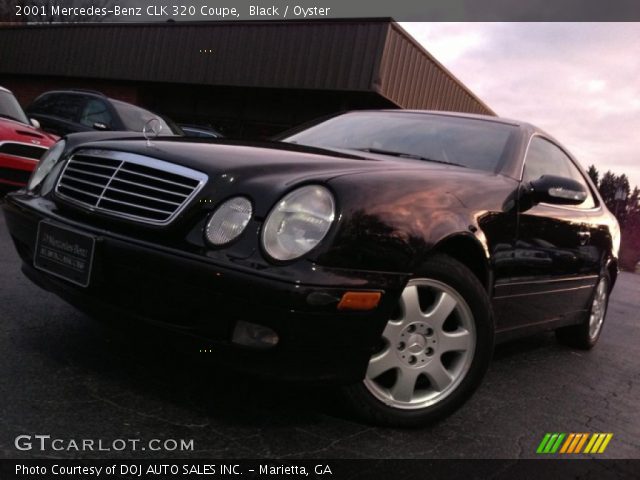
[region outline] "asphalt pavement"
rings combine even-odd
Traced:
[[[60,457],[111,458],[392,458],[534,458],[536,448],[546,432],[611,432],[613,437],[601,458],[640,458],[640,275],[621,273],[610,303],[609,311],[599,345],[588,353],[559,345],[552,334],[544,334],[500,346],[482,386],[468,403],[452,416],[430,428],[407,430],[376,428],[358,422],[330,391],[240,376],[174,351],[168,343],[125,334],[92,320],[53,295],[36,287],[20,273],[20,262],[9,237],[4,219],[0,214],[0,458]],[[102,448],[121,447],[115,439],[141,439],[137,450],[113,451],[77,451],[69,441],[103,440]],[[153,451],[139,447],[157,438],[156,447],[168,440],[192,442],[193,450]],[[64,440],[56,445],[65,449],[39,451],[35,435],[47,435]],[[28,435],[17,442],[24,450],[16,449],[16,436]]]

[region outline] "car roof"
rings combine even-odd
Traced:
[[[378,112],[410,114],[419,114],[432,115],[453,117],[474,119],[517,126],[529,126],[533,127],[532,125],[516,120],[500,117],[488,115],[449,111],[431,110],[403,109],[384,109],[382,110],[359,110],[350,112],[348,113],[363,112]]]
[[[521,129],[526,134],[530,135],[535,134],[539,134],[547,138],[560,145],[563,143],[543,129],[531,123],[513,119],[486,115],[452,112],[417,110],[406,110],[413,113],[424,113],[477,119],[483,120],[515,126]]]
[[[11,91],[4,87],[0,86],[0,91],[3,91],[8,93],[12,93]]]
[[[536,125],[523,121],[495,116],[488,115],[467,113],[463,112],[443,111],[429,110],[407,109],[392,109],[370,110],[354,110],[345,113],[370,112],[403,113],[416,114],[422,114],[474,119],[514,126],[529,134],[538,133],[550,138],[558,142],[554,137]]]
[[[51,90],[43,92],[39,96],[54,94],[66,94],[79,95],[92,96],[98,98],[113,100],[103,93],[98,91],[93,90],[77,89],[62,89],[60,90]]]

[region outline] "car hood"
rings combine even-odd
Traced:
[[[151,157],[188,167],[208,174],[210,178],[223,175],[227,177],[234,176],[237,181],[243,178],[258,177],[282,178],[286,182],[312,180],[325,181],[340,175],[382,170],[404,170],[419,169],[442,170],[453,169],[463,171],[467,169],[461,167],[396,158],[385,155],[363,153],[344,150],[331,150],[279,142],[241,142],[224,139],[199,141],[167,138],[154,140],[149,143],[145,140],[121,138],[114,140],[108,138],[104,140],[80,143],[77,148],[101,149],[123,151]]]
[[[51,146],[58,139],[55,136],[48,134],[37,129],[30,125],[4,118],[0,118],[0,141],[12,141],[24,143],[28,143],[45,147]]]
[[[363,199],[357,200],[372,202],[385,191],[400,195],[407,190],[443,189],[442,182],[450,185],[439,199],[439,203],[446,201],[451,206],[461,207],[467,202],[458,200],[457,191],[465,191],[460,186],[476,185],[475,178],[484,178],[483,184],[491,188],[490,183],[500,176],[490,173],[452,165],[343,150],[331,150],[279,142],[242,142],[225,139],[196,141],[174,138],[153,139],[150,143],[143,139],[111,133],[102,136],[90,135],[91,141],[77,141],[88,137],[69,136],[67,155],[78,149],[98,149],[122,151],[146,156],[184,166],[208,174],[208,181],[200,194],[200,199],[206,205],[215,205],[220,201],[233,195],[244,194],[256,200],[255,211],[258,216],[266,215],[271,206],[287,191],[301,184],[313,182],[323,183],[338,189],[346,188],[352,197],[363,195]],[[392,189],[384,188],[387,183],[395,185]],[[384,197],[391,203],[395,199]]]

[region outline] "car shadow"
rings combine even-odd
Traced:
[[[62,324],[51,318],[40,327],[19,338],[20,343],[33,354],[46,356],[47,365],[53,369],[76,369],[99,391],[103,382],[107,385],[102,390],[145,398],[159,406],[169,403],[178,408],[186,408],[217,423],[254,426],[264,424],[284,426],[317,423],[321,414],[348,418],[342,402],[337,401],[335,389],[304,384],[296,384],[258,377],[228,369],[207,358],[207,353],[187,353],[176,347],[175,339],[171,334],[133,328],[115,328],[73,310],[67,312],[71,314],[65,317]]]
[[[54,370],[72,368],[91,388],[88,394],[101,398],[107,396],[136,398],[136,404],[145,403],[159,411],[171,410],[178,424],[181,411],[218,425],[232,425],[238,427],[279,427],[313,425],[326,421],[326,416],[352,423],[358,420],[340,398],[337,389],[308,384],[294,384],[250,375],[231,370],[213,362],[206,353],[188,353],[176,348],[174,336],[156,330],[114,327],[93,319],[63,304],[54,316],[43,322],[39,328],[19,336],[18,341],[33,354],[45,356],[48,367]],[[548,348],[555,343],[552,333],[545,333],[499,345],[495,349],[493,363],[509,362],[509,358]]]
[[[514,356],[519,356],[539,350],[544,349],[548,349],[549,347],[557,344],[553,332],[544,332],[509,341],[495,346],[493,357],[493,362],[499,362]]]

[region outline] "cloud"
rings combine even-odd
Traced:
[[[541,127],[562,142],[585,167],[593,163],[603,172],[609,169],[619,174],[626,173],[634,184],[640,185],[640,23],[424,23],[409,22],[401,25],[476,94],[501,116],[527,121]]]

